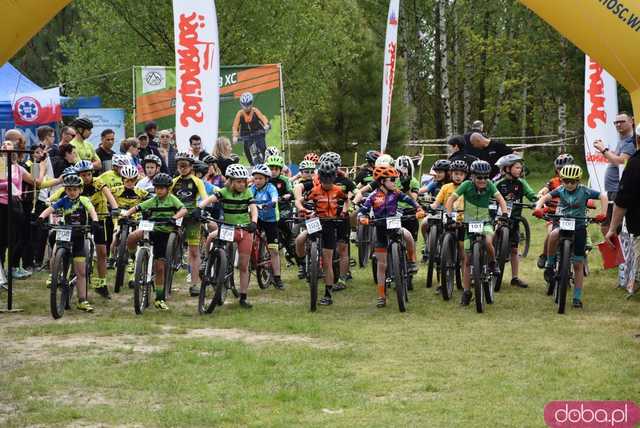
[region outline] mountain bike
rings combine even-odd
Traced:
[[[430,288],[432,287],[434,271],[436,275],[436,281],[441,281],[441,247],[444,229],[443,226],[443,209],[432,209],[428,206],[427,211],[427,231],[426,244],[428,257],[428,261],[426,283],[426,288]]]
[[[463,223],[467,229],[469,238],[471,242],[471,255],[470,276],[475,296],[476,310],[479,314],[485,312],[485,303],[490,304],[494,303],[494,292],[493,285],[494,281],[492,272],[488,269],[488,255],[486,237],[484,233],[484,228],[485,224],[491,224],[491,220],[478,220]]]
[[[114,293],[119,293],[124,283],[125,274],[127,270],[128,263],[130,258],[130,254],[127,247],[127,240],[129,233],[135,229],[138,223],[137,221],[129,218],[122,218],[118,220],[119,227],[119,231],[116,237],[116,269],[114,289]]]
[[[238,142],[243,144],[244,152],[247,159],[252,166],[264,163],[265,158],[266,144],[265,138],[267,130],[261,129],[252,133],[238,137]]]
[[[375,228],[368,224],[365,225],[358,223],[356,230],[356,247],[358,251],[358,264],[360,268],[366,267],[368,261],[371,257],[373,253]]]
[[[461,260],[462,254],[460,254],[458,245],[462,224],[454,221],[449,221],[443,225],[443,234],[440,254],[441,278],[441,295],[444,301],[450,300],[453,294],[454,283],[457,289],[462,289],[461,266]]]
[[[258,285],[261,289],[267,289],[273,282],[274,276],[270,252],[269,252],[267,239],[264,231],[258,228],[254,235],[249,266],[249,271],[254,272],[257,279]]]

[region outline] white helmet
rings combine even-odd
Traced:
[[[395,167],[400,173],[404,175],[413,176],[414,168],[412,159],[408,155],[403,155],[398,157],[395,161]]]
[[[393,158],[389,155],[388,154],[384,154],[380,156],[379,156],[377,160],[375,162],[375,166],[391,166],[395,167]]]
[[[112,167],[123,167],[127,165],[131,165],[129,159],[126,155],[120,154],[114,154],[112,158]]]
[[[242,107],[248,107],[252,105],[253,103],[253,94],[250,92],[244,92],[240,97],[239,101]]]
[[[280,150],[276,147],[269,146],[271,147],[267,147],[265,153],[265,159],[271,156],[280,156]]]
[[[233,179],[249,179],[249,174],[245,166],[238,164],[232,164],[227,167],[226,172],[226,177]]]
[[[253,167],[253,168],[251,172],[252,175],[259,174],[260,174],[268,178],[270,178],[272,174],[271,175],[271,171],[269,167],[263,164],[258,164]]]
[[[129,165],[123,166],[120,171],[120,174],[122,178],[128,179],[137,178],[138,176],[138,169],[134,166],[130,164]]]

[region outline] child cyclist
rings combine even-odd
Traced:
[[[422,218],[425,214],[413,198],[399,191],[396,187],[396,180],[399,175],[395,168],[391,166],[375,166],[374,171],[374,179],[379,185],[370,195],[359,210],[360,220],[364,225],[368,223],[368,215],[372,209],[375,220],[396,216],[400,200],[416,210],[416,217]],[[376,223],[376,237],[375,250],[377,261],[377,289],[378,293],[377,308],[386,307],[386,292],[385,288],[386,274],[386,266],[387,232],[386,225],[382,223]],[[403,234],[407,245],[408,259],[415,261],[415,244],[409,232],[403,227]]]
[[[259,229],[265,232],[269,250],[274,277],[274,287],[281,290],[285,288],[281,278],[280,262],[278,240],[278,222],[279,218],[278,201],[279,197],[276,187],[268,181],[271,177],[271,170],[265,164],[258,164],[252,168],[253,184],[249,187],[258,208],[258,225]]]
[[[289,245],[292,239],[290,223],[286,220],[291,216],[292,208],[292,196],[293,190],[290,179],[282,173],[284,166],[284,159],[279,155],[273,155],[266,158],[265,165],[271,169],[270,183],[276,187],[279,197],[278,208],[280,215],[278,226],[279,232],[282,239],[281,243],[285,248],[287,257],[291,259],[294,254],[289,254],[290,250]]]
[[[522,288],[527,288],[528,284],[518,277],[519,269],[519,264],[518,245],[520,240],[518,223],[517,219],[521,217],[522,213],[522,207],[518,205],[512,206],[513,203],[522,203],[524,196],[531,202],[536,202],[538,198],[531,188],[526,180],[522,178],[524,163],[522,156],[518,154],[513,153],[501,157],[496,163],[503,175],[501,179],[496,182],[496,186],[505,199],[508,207],[511,211],[510,217],[514,219],[511,223],[509,234],[511,247],[511,251],[510,262],[512,274],[511,285]]]
[[[339,186],[335,184],[337,173],[337,168],[333,162],[326,160],[320,163],[317,169],[319,184],[314,184],[311,180],[297,186],[295,205],[300,216],[305,216],[311,213],[302,205],[305,200],[315,203],[314,213],[320,218],[322,226],[322,261],[325,284],[325,294],[319,303],[324,306],[333,304],[332,291],[334,285],[333,254],[336,249],[337,242],[336,238],[339,226],[333,221],[322,221],[323,218],[347,217],[349,201],[346,195]],[[305,251],[305,243],[307,236],[306,231],[296,237],[296,255],[299,264],[304,263]],[[306,198],[300,195],[304,192],[308,192]]]
[[[143,212],[154,209],[167,209],[163,211],[150,211],[149,221],[159,220],[180,219],[186,215],[187,211],[182,202],[173,194],[169,190],[173,183],[171,176],[164,173],[159,173],[154,176],[153,183],[155,196],[128,209],[122,216],[129,217],[137,212]],[[153,246],[156,299],[154,305],[158,310],[168,310],[164,289],[166,249],[169,235],[175,228],[171,225],[157,225],[149,235]],[[143,237],[144,231],[136,230],[129,234],[127,241],[129,253],[135,252],[137,242]]]
[[[154,189],[153,183],[153,179],[160,171],[162,164],[161,158],[153,154],[149,154],[143,159],[142,164],[144,171],[145,177],[139,180],[135,187],[144,190],[148,193],[153,193]]]
[[[380,153],[374,150],[370,150],[366,152],[365,157],[366,163],[361,166],[355,179],[355,182],[358,189],[370,183],[373,179],[373,172],[375,165],[376,160],[380,157]]]
[[[477,160],[472,163],[470,169],[471,179],[462,183],[449,197],[445,204],[449,217],[453,218],[453,206],[458,198],[464,197],[464,215],[465,221],[485,221],[483,233],[486,237],[487,252],[489,257],[489,269],[495,274],[499,274],[495,259],[495,252],[492,242],[494,230],[490,222],[489,206],[492,199],[495,199],[503,213],[507,212],[506,202],[494,184],[489,178],[491,171],[491,166],[487,161]],[[467,306],[471,303],[472,293],[470,287],[470,253],[471,249],[469,237],[465,236],[464,270],[463,281],[463,291],[461,301],[462,306]]]
[[[299,173],[296,178],[295,183],[296,185],[304,182],[313,180],[313,176],[315,172],[316,164],[315,162],[308,160],[302,160],[299,165]]]
[[[249,284],[249,263],[253,240],[253,233],[257,230],[258,210],[252,192],[247,186],[249,174],[245,166],[238,164],[232,164],[227,167],[226,172],[227,182],[225,186],[201,202],[198,206],[202,209],[213,203],[220,202],[222,209],[222,216],[225,224],[235,225],[234,243],[236,242],[239,256],[240,286],[240,306],[249,309],[253,306],[247,300],[247,295]],[[206,248],[209,248],[211,241],[217,237],[217,230],[209,235],[206,242]]]
[[[433,198],[437,195],[443,185],[449,182],[449,176],[448,174],[450,166],[451,161],[444,159],[439,159],[433,164],[432,169],[435,174],[434,179],[426,186],[422,187],[419,191],[420,194],[426,193]]]
[[[193,167],[195,160],[189,153],[181,152],[176,154],[176,163],[178,172],[178,176],[173,179],[173,184],[170,191],[184,204],[191,217],[199,216],[199,212],[195,210],[197,207],[197,199],[204,200],[208,197],[203,181],[194,175],[193,171]],[[200,245],[200,224],[199,219],[190,218],[185,220],[185,237],[188,247],[188,255],[190,270],[191,274],[187,276],[187,282],[191,283],[189,290],[190,296],[199,296],[200,284],[199,272],[201,263],[199,247]]]
[[[82,179],[77,175],[68,175],[63,179],[63,183],[65,195],[43,211],[37,220],[40,224],[50,215],[55,211],[62,211],[66,225],[88,225],[91,220],[92,231],[94,235],[104,234],[98,220],[98,216],[94,208],[89,199],[85,196],[81,196],[83,185]],[[78,231],[73,231],[71,238],[72,246],[73,266],[76,277],[76,286],[78,290],[78,295],[79,301],[75,308],[85,312],[92,312],[95,308],[88,302],[87,295],[87,290],[85,264],[85,249],[84,234]]]
[[[544,216],[543,205],[555,197],[559,198],[557,212],[570,217],[586,217],[587,203],[589,199],[600,198],[601,212],[594,218],[598,222],[606,221],[607,215],[608,199],[605,193],[601,193],[580,184],[582,173],[581,167],[577,165],[566,165],[560,170],[561,186],[548,193],[538,200],[533,215],[539,218]],[[582,294],[584,275],[583,265],[586,253],[587,229],[585,220],[577,218],[575,222],[574,253],[572,258],[575,280],[573,303],[573,308],[582,308]],[[559,239],[559,229],[556,224],[548,237],[547,257],[544,275],[547,282],[551,280],[556,259],[556,252]]]
[[[128,157],[122,154],[114,154],[112,158],[112,164],[111,162],[112,169],[103,173],[97,177],[102,184],[103,184],[111,191],[117,186],[122,185],[122,179],[120,173],[121,168],[131,164]],[[114,231],[113,224],[113,220],[110,215],[105,221],[106,225],[106,229],[107,243],[106,241],[107,251],[109,251],[112,242],[112,238]],[[113,268],[115,264],[115,255],[111,254],[111,258],[108,259],[108,267]]]

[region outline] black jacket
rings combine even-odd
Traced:
[[[487,161],[492,167],[491,178],[499,173],[499,168],[495,166],[495,162],[503,156],[513,153],[513,150],[511,149],[503,143],[491,140],[488,146],[483,149],[477,149],[470,144],[466,145],[463,153],[474,156],[481,160]]]
[[[628,161],[622,175],[619,185],[619,189],[614,203],[619,207],[627,209],[625,215],[627,230],[634,235],[640,235],[640,203],[637,202],[640,200],[640,186],[637,184],[640,183],[640,151],[637,151]]]

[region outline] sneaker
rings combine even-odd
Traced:
[[[200,292],[200,287],[201,286],[193,284],[189,289],[190,296],[195,297],[199,296]]]
[[[470,303],[472,299],[472,294],[471,290],[464,290],[462,294],[461,301],[461,305],[464,306],[468,306]]]
[[[572,305],[574,307],[572,308],[580,309],[584,308],[583,307],[582,301],[579,299],[575,299],[574,297]]]
[[[327,306],[332,305],[333,301],[331,296],[324,296],[324,297],[320,299],[319,304],[325,306]]]
[[[273,286],[279,290],[284,290],[285,286],[283,281],[282,283],[282,278],[278,277],[279,278],[273,278]]]
[[[333,287],[333,291],[341,291],[346,289],[347,287],[345,279],[341,276]]]
[[[408,272],[410,274],[415,274],[418,272],[418,268],[416,262],[409,261],[407,262]]]
[[[378,297],[376,307],[378,308],[382,308],[386,306],[386,298],[382,297]]]
[[[134,273],[134,260],[129,259],[127,266],[127,273],[132,274]]]
[[[435,294],[441,294],[442,286],[438,286],[435,290]]]
[[[298,266],[298,278],[300,279],[304,279],[306,276],[306,269],[304,264],[302,264]]]
[[[350,281],[354,279],[353,278],[351,271],[348,271],[345,275],[345,277],[344,275],[346,281]]]
[[[154,304],[154,305],[156,309],[164,311],[169,310],[169,308],[167,304],[166,304],[164,300],[156,300]]]
[[[241,307],[247,309],[251,309],[252,307],[252,306],[246,299],[244,300],[240,300],[239,303]]]
[[[51,287],[52,281],[50,276],[46,281],[45,283],[46,287],[46,288],[50,289]]]
[[[544,269],[546,264],[546,256],[542,254],[538,256],[537,263],[537,267],[540,269]]]
[[[85,301],[87,300],[79,302],[76,306],[76,309],[86,312],[93,312],[94,310],[93,306],[87,301]]]
[[[544,278],[547,283],[551,283],[553,279],[555,274],[553,266],[546,266],[544,272]]]
[[[185,280],[188,283],[190,283],[192,279],[192,277],[191,273],[187,273]]]
[[[528,288],[528,284],[520,279],[516,277],[513,277],[511,281],[511,285],[514,286],[521,288]]]
[[[4,290],[7,291],[8,291],[8,288],[7,283],[3,282],[4,283],[0,283],[0,291]]]
[[[33,273],[32,270],[28,269],[18,268],[18,269],[25,278],[30,277],[32,274]]]
[[[24,273],[22,273],[20,268],[12,268],[12,274],[13,278],[18,280],[25,279],[26,277]]]

